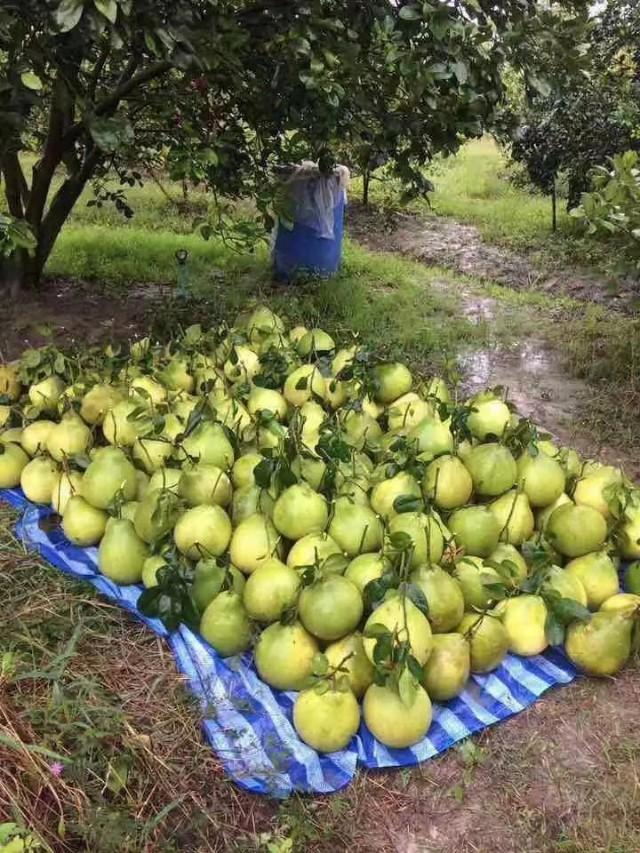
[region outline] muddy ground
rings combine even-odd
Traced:
[[[477,228],[445,217],[398,213],[383,218],[374,206],[365,208],[357,201],[348,207],[348,226],[351,236],[373,250],[398,252],[431,266],[440,266],[482,281],[501,284],[517,290],[536,290],[555,296],[564,295],[574,299],[602,305],[610,309],[631,313],[638,310],[638,283],[625,280],[613,281],[587,270],[573,269],[544,270],[529,257],[485,242]]]
[[[517,310],[521,315],[529,309],[504,304],[462,280],[436,280],[432,285],[456,296],[466,317],[472,322],[485,324],[489,331],[487,345],[461,354],[459,361],[463,376],[463,387],[469,394],[490,387],[503,386],[521,414],[531,418],[563,444],[574,447],[587,456],[597,456],[611,464],[624,467],[627,473],[634,478],[640,476],[640,462],[635,448],[616,447],[595,443],[593,435],[586,432],[580,419],[586,403],[596,392],[593,386],[579,379],[568,377],[561,353],[553,350],[545,340],[534,332],[514,345],[503,345],[491,336],[491,329],[499,323],[508,326],[510,315]],[[484,243],[477,229],[445,218],[396,215],[391,220],[382,218],[374,209],[365,209],[356,203],[349,208],[348,228],[350,236],[368,248],[377,251],[397,252],[430,266],[439,266],[477,279],[500,284],[519,290],[530,289],[543,290],[605,305],[609,308],[626,312],[633,311],[633,293],[623,290],[612,296],[609,283],[592,275],[558,271],[551,277],[536,270],[530,260],[507,250]]]

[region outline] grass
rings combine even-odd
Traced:
[[[491,136],[465,143],[455,156],[435,158],[427,173],[435,188],[427,201],[416,200],[411,205],[412,210],[427,215],[437,214],[476,226],[485,240],[519,252],[529,253],[539,266],[548,270],[566,266],[592,267],[606,275],[610,262],[606,245],[584,238],[577,223],[568,213],[563,198],[558,199],[558,230],[554,233],[552,229],[552,206],[550,197],[534,191],[524,182],[514,182],[515,171],[505,152]],[[400,190],[392,182],[373,180],[371,195],[373,202],[393,206],[397,205]],[[354,195],[359,196],[361,189],[360,180],[354,182]]]
[[[429,174],[436,187],[431,199],[434,212],[477,225],[487,241],[525,247],[547,240],[551,237],[551,202],[549,198],[518,187],[509,179],[506,155],[493,139],[487,136],[464,146],[456,157],[437,159]],[[576,226],[560,200],[558,225],[562,235],[573,235]]]
[[[101,225],[70,225],[61,236],[48,267],[48,275],[96,282],[110,293],[126,292],[131,284],[175,283],[177,278],[176,250],[185,248],[189,253],[189,283],[194,295],[215,302],[218,318],[230,318],[249,300],[268,299],[294,321],[319,324],[338,335],[353,331],[373,346],[402,354],[424,367],[440,367],[462,347],[486,337],[486,330],[473,325],[460,316],[459,303],[454,292],[446,293],[431,287],[437,272],[398,257],[370,253],[351,243],[346,244],[343,268],[339,275],[328,281],[301,281],[297,286],[273,290],[266,247],[260,247],[252,254],[237,254],[216,239],[206,242],[196,235],[179,235],[133,227],[111,228]]]

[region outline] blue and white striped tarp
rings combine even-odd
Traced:
[[[273,690],[258,678],[250,653],[224,660],[199,636],[184,626],[170,634],[159,621],[144,617],[135,606],[142,586],[120,586],[99,574],[96,548],[80,549],[67,541],[60,527],[42,523],[52,511],[29,503],[20,490],[0,490],[0,498],[25,511],[17,526],[17,534],[26,545],[35,549],[50,563],[75,579],[90,582],[99,592],[129,611],[169,643],[180,671],[186,675],[191,689],[202,701],[204,734],[234,782],[251,792],[282,797],[294,792],[333,793],[350,783],[358,767],[379,768],[409,766],[435,756],[466,737],[522,711],[553,686],[568,684],[578,673],[561,651],[549,648],[543,655],[525,659],[509,655],[498,669],[488,675],[473,675],[462,695],[446,704],[434,706],[434,718],[426,738],[410,749],[388,749],[374,739],[363,723],[347,749],[330,755],[320,755],[300,741],[292,724],[292,711],[296,693]]]

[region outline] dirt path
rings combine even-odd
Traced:
[[[630,313],[637,309],[637,286],[634,290],[630,283],[623,282],[613,291],[611,281],[583,270],[543,271],[529,258],[502,247],[486,243],[476,227],[460,223],[447,217],[429,216],[425,217],[412,214],[396,214],[392,224],[383,222],[374,208],[363,209],[357,202],[349,206],[349,232],[359,241],[374,249],[399,252],[432,266],[440,266],[477,279],[505,285],[517,290],[535,290],[555,295],[563,294],[575,299]]]
[[[485,323],[490,334],[485,347],[464,352],[460,355],[459,364],[463,374],[463,389],[470,394],[488,387],[503,386],[519,411],[553,434],[562,444],[574,447],[589,457],[598,456],[609,463],[622,467],[633,478],[640,476],[640,463],[632,448],[624,449],[598,444],[582,423],[582,414],[588,401],[595,392],[585,381],[568,377],[560,356],[535,332],[524,340],[511,345],[501,344],[491,333],[492,328],[509,323],[509,316],[518,310],[521,324],[523,307],[513,308],[464,283],[437,279],[432,286],[451,293],[453,286],[463,314],[473,323]],[[453,222],[433,218],[425,222],[412,217],[401,217],[401,224],[385,231],[378,217],[374,228],[374,220],[358,211],[350,223],[350,234],[370,249],[403,253],[429,265],[439,265],[492,281],[503,278],[505,284],[515,281],[522,283],[529,261],[483,243],[476,229]],[[581,279],[583,287],[579,294],[573,293],[574,298],[588,298],[589,284]],[[474,233],[465,249],[460,235]],[[495,261],[497,276],[491,273],[490,264]]]

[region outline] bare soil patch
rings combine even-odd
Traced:
[[[160,300],[172,288],[149,285],[111,293],[105,292],[86,282],[53,280],[45,283],[40,290],[24,292],[16,303],[5,305],[0,322],[0,359],[17,358],[27,347],[37,347],[51,341],[50,332],[57,346],[71,346],[75,344],[90,346],[109,340],[126,340],[140,336],[149,325],[149,307],[153,300]]]

